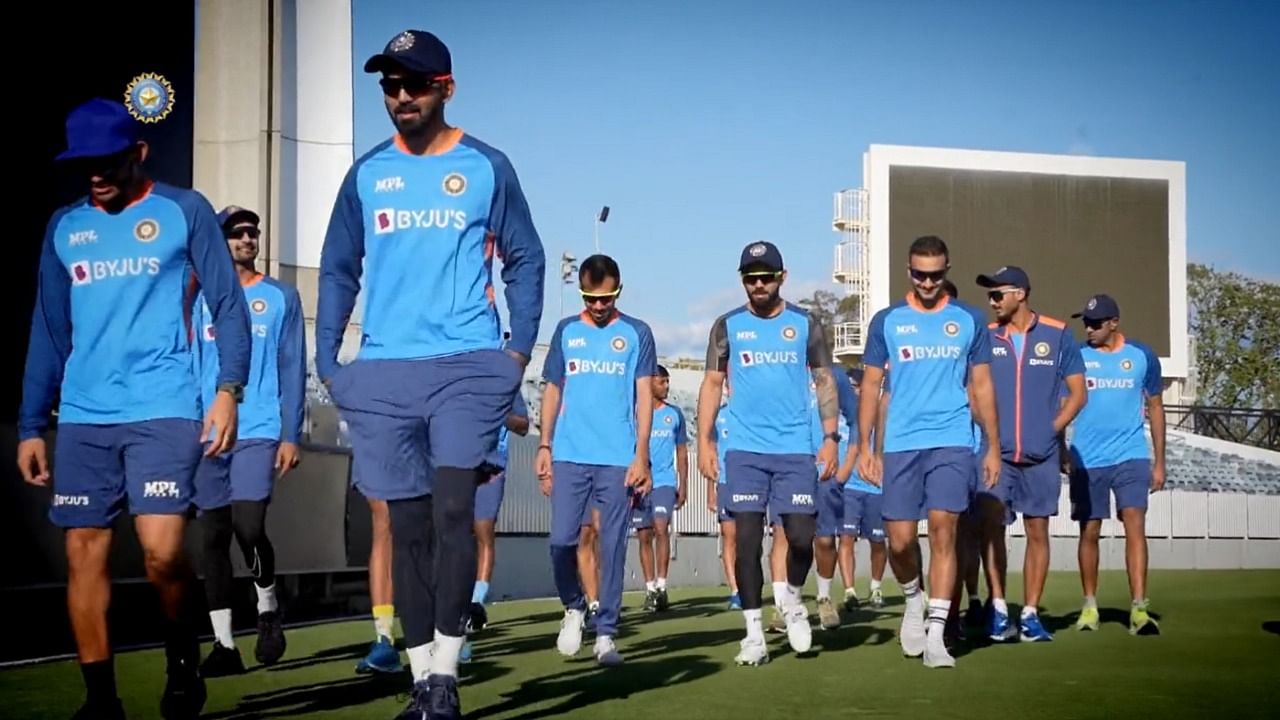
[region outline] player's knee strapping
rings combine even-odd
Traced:
[[[389,501],[388,506],[392,529],[392,556],[394,599],[400,615],[406,647],[416,647],[430,642],[434,635],[434,585],[433,578],[434,562],[432,496]]]
[[[795,587],[802,587],[805,583],[806,578],[813,561],[813,542],[816,531],[816,517],[808,514],[784,514],[782,518],[788,545],[787,562],[788,583]]]
[[[759,609],[762,605],[763,569],[761,564],[764,527],[764,514],[757,512],[740,512],[734,514],[736,529],[736,551],[735,573],[739,588],[739,598],[745,610]]]
[[[202,555],[205,593],[209,611],[230,608],[233,573],[229,554],[233,530],[231,508],[228,506],[205,511],[200,518],[202,537]]]
[[[275,573],[274,549],[265,531],[265,519],[267,504],[262,501],[232,502],[232,522],[237,541],[256,584],[260,587],[269,587],[274,583]]]
[[[438,525],[439,553],[437,585],[435,597],[437,630],[446,635],[459,638],[464,635],[476,573],[477,552],[474,531],[474,507],[476,488],[487,476],[483,470],[444,467],[437,469],[433,488],[434,516]]]

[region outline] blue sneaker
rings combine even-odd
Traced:
[[[1052,634],[1044,628],[1037,613],[1021,618],[1020,626],[1020,638],[1022,642],[1040,642],[1051,641],[1053,638]]]
[[[355,671],[359,674],[369,674],[374,673],[395,674],[404,671],[401,663],[399,654],[390,640],[384,637],[379,637],[373,642],[367,655],[357,665]]]
[[[460,651],[459,658],[459,663],[469,663],[472,659],[472,645],[470,641],[465,641]]]
[[[999,611],[993,606],[988,617],[988,636],[991,641],[996,642],[1006,642],[1014,639],[1017,635],[1017,630],[1012,624],[1007,613]]]
[[[728,605],[728,610],[741,610],[742,608],[740,598],[738,593],[732,593],[729,598]]]

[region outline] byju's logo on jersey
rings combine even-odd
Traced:
[[[626,350],[628,345],[626,339],[621,336],[614,336],[611,341],[611,346],[614,351],[618,352],[622,352]]]
[[[403,190],[405,186],[403,179],[399,176],[395,176],[380,179],[376,181],[374,189],[375,193],[391,192],[395,192]]]
[[[89,261],[77,261],[71,265],[70,270],[73,285],[81,285],[86,284],[92,281],[92,278]]]
[[[125,278],[160,274],[160,259],[153,257],[138,257],[108,260],[88,261],[77,261],[70,266],[70,272],[73,285],[83,285],[91,282],[117,278]]]
[[[386,234],[399,230],[444,228],[465,229],[467,220],[467,212],[450,209],[410,210],[399,210],[392,208],[385,208],[374,211],[374,234]]]
[[[783,339],[789,341],[794,341],[797,336],[797,332],[795,328],[791,326],[785,326],[781,332]]]
[[[264,314],[268,310],[268,305],[266,301],[260,298],[256,298],[250,302],[250,308],[253,313],[260,315]]]
[[[795,364],[799,362],[799,354],[795,351],[741,351],[739,355],[740,363],[744,368],[756,365],[781,364]]]
[[[571,360],[566,361],[566,374],[573,375],[579,373],[579,365],[577,360]]]
[[[1136,383],[1135,379],[1131,377],[1123,378],[1098,378],[1086,377],[1086,387],[1090,390],[1107,390],[1111,389],[1126,390],[1131,390],[1136,387]]]
[[[149,243],[155,240],[158,236],[160,227],[154,219],[145,219],[138,222],[135,226],[133,232],[135,238],[140,242]]]
[[[955,321],[949,321],[944,324],[943,331],[949,337],[954,337],[958,335],[960,331],[960,326]]]
[[[69,246],[74,247],[96,243],[98,238],[95,230],[84,230],[69,233]]]
[[[961,348],[957,346],[941,345],[931,346],[903,346],[899,348],[899,356],[902,361],[943,360],[958,360],[961,356]]]
[[[624,375],[626,371],[626,363],[619,361],[609,361],[582,359],[571,359],[566,361],[566,373],[570,375],[583,374],[618,375]]]
[[[460,195],[465,192],[467,185],[467,179],[461,174],[456,172],[452,172],[445,177],[442,183],[442,189],[448,196],[455,197]]]

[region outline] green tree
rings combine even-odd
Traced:
[[[1280,310],[1280,284],[1256,280],[1236,273],[1222,272],[1201,264],[1189,264],[1188,269],[1189,329],[1196,342],[1198,402],[1205,405],[1246,408],[1280,408]]]
[[[834,343],[834,325],[851,321],[857,316],[858,306],[858,298],[854,296],[841,297],[830,291],[822,290],[816,290],[812,297],[797,300],[796,304],[808,310],[818,321],[829,344]]]

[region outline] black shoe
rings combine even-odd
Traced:
[[[656,590],[652,591],[647,591],[642,606],[642,611],[648,613],[656,612],[658,608],[658,595]]]
[[[966,625],[972,627],[981,627],[985,625],[987,615],[984,604],[976,598],[971,598],[964,619]]]
[[[403,711],[397,715],[395,720],[461,720],[462,716],[455,677],[431,674],[425,681],[418,681],[414,685],[409,703]]]
[[[245,669],[239,650],[235,648],[228,648],[215,641],[213,648],[200,667],[200,676],[207,678],[222,677],[243,674]]]
[[[283,656],[287,645],[280,617],[278,612],[267,612],[259,615],[257,626],[257,642],[255,650],[255,659],[264,666],[274,665]]]
[[[470,610],[468,620],[468,632],[478,632],[486,628],[488,623],[487,611],[483,605],[479,603],[473,602],[470,606]]]
[[[170,660],[167,670],[167,680],[165,690],[161,700],[160,709],[161,716],[166,720],[197,720],[207,698],[207,693],[204,679],[200,674],[194,659],[190,660]]]
[[[666,589],[657,589],[656,609],[660,612],[665,611],[669,609],[669,598]]]
[[[127,720],[121,703],[118,698],[109,702],[93,704],[87,702],[72,716],[71,720]]]

